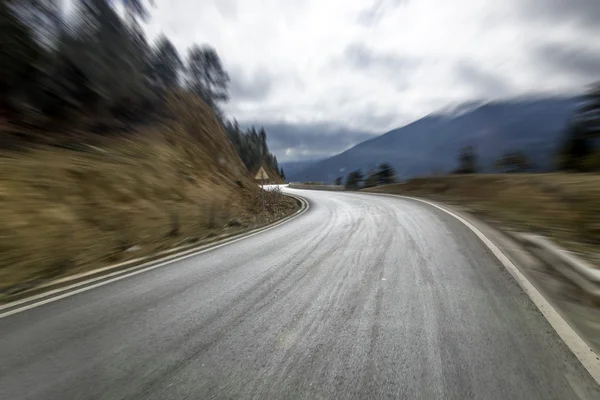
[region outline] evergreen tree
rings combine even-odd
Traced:
[[[367,188],[377,186],[379,181],[379,171],[375,170],[371,170],[367,173],[367,177],[364,181],[364,188]]]
[[[192,92],[200,96],[216,112],[241,159],[249,170],[263,164],[284,176],[277,159],[268,149],[266,131],[261,127],[252,127],[243,131],[236,120],[226,121],[219,106],[228,99],[229,78],[215,49],[211,47],[194,45],[190,49],[184,64],[172,42],[164,35],[159,36],[153,46],[149,44],[139,23],[149,18],[148,8],[149,0],[73,0],[70,18],[64,19],[64,3],[58,0],[0,0],[0,34],[2,38],[0,72],[0,114],[10,123],[49,132],[67,139],[73,129],[88,133],[103,134],[133,131],[136,125],[171,117],[165,104],[167,92]],[[36,132],[22,140],[38,140],[42,136]],[[19,134],[20,141],[25,135]]]
[[[190,89],[202,97],[205,102],[215,110],[219,110],[219,104],[229,100],[228,89],[230,80],[229,76],[223,67],[221,60],[216,51],[211,46],[203,46],[193,45],[188,52],[187,65],[187,83]]]
[[[0,88],[0,113],[10,116],[20,110],[19,98],[24,100],[28,93],[25,89],[32,83],[39,74],[39,63],[43,55],[43,50],[33,37],[32,29],[23,22],[13,11],[9,2],[0,0],[0,37],[2,37],[2,46],[0,46]]]
[[[346,189],[351,190],[355,190],[359,189],[364,179],[364,175],[362,174],[361,170],[357,170],[349,173],[346,179]]]
[[[387,163],[382,163],[379,167],[379,169],[377,177],[378,184],[382,185],[394,183],[395,181],[395,171],[391,164]]]
[[[596,84],[584,97],[584,102],[578,116],[578,124],[582,125],[583,135],[588,139],[595,139],[600,138],[600,84]]]
[[[600,149],[598,137],[600,139],[600,85],[597,85],[584,96],[582,104],[570,122],[558,155],[558,169],[563,170],[581,172],[596,171],[600,171]]]
[[[568,128],[562,145],[559,151],[558,158],[558,168],[565,171],[584,172],[594,168],[586,163],[586,158],[593,156],[593,149],[591,141],[587,136],[587,131],[584,126],[579,121],[573,120],[570,124]]]
[[[183,64],[176,49],[169,39],[166,36],[162,35],[157,40],[150,61],[151,72],[156,84],[164,88],[172,88],[178,86],[179,75],[183,68]]]
[[[477,161],[477,157],[474,148],[471,146],[467,146],[462,148],[459,154],[458,159],[459,166],[455,171],[455,173],[461,174],[476,173],[478,170]]]
[[[267,134],[263,127],[258,130],[253,126],[246,130],[245,132],[241,130],[237,121],[227,121],[223,124],[230,139],[242,161],[249,171],[253,171],[262,165],[267,166],[273,170],[283,173],[283,169],[279,167],[277,158],[269,151],[267,143]],[[281,177],[285,180],[285,175]]]

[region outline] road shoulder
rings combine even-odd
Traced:
[[[585,299],[573,296],[574,287],[544,265],[530,253],[504,233],[501,227],[492,226],[461,207],[408,196],[389,194],[363,193],[367,195],[388,196],[422,203],[450,215],[468,227],[506,268],[554,329],[598,384],[600,384],[600,310]]]
[[[264,226],[241,233],[217,238],[209,243],[197,244],[175,248],[168,251],[118,264],[111,265],[81,274],[65,277],[38,287],[2,299],[5,303],[0,306],[0,319],[25,310],[104,285],[157,268],[225,246],[267,231],[275,228],[304,214],[310,207],[308,200],[298,195],[285,194],[295,199],[299,204],[298,210],[294,213]]]

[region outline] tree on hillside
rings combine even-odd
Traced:
[[[248,170],[253,171],[260,165],[264,165],[269,167],[276,171],[283,172],[283,170],[279,167],[277,158],[269,151],[267,143],[267,132],[261,127],[258,132],[254,126],[243,132],[237,121],[232,121],[225,121],[224,125],[226,132],[242,161]]]
[[[109,0],[89,0],[92,5],[86,11],[86,15],[93,16],[89,26],[77,33],[77,37],[86,37],[79,49],[79,55],[75,54],[72,59],[77,60],[83,52],[87,55],[84,64],[94,88],[101,100],[100,109],[106,108],[110,116],[138,120],[142,114],[146,113],[147,101],[153,97],[152,88],[148,85],[147,72],[149,64],[150,50],[149,46],[143,46],[146,42],[141,29],[135,24],[126,24]],[[99,31],[93,32],[96,26],[102,27]]]
[[[109,118],[121,118],[131,122],[148,114],[147,102],[154,97],[145,74],[148,67],[146,47],[141,46],[146,41],[141,30],[135,23],[125,24],[111,0],[88,0],[75,3],[77,16],[72,18],[72,25],[62,31],[60,41],[55,47],[54,65],[50,66],[47,80],[42,86],[47,90],[43,95],[44,107],[56,108],[56,104],[62,103],[62,107],[74,109],[81,113],[94,115],[93,120],[106,122]],[[72,93],[86,93],[73,103]]]
[[[365,178],[364,183],[363,188],[368,188],[376,186],[379,184],[379,171],[374,169],[372,169],[367,172],[366,180]]]
[[[378,177],[378,184],[382,185],[394,183],[395,181],[395,171],[391,164],[384,162],[379,166]]]
[[[258,135],[259,135],[260,143],[260,152],[263,156],[264,155],[268,154],[267,137],[266,131],[265,131],[264,127],[260,127]]]
[[[340,186],[343,184],[343,177],[340,176],[335,179],[335,185]]]
[[[585,136],[590,139],[595,139],[600,138],[600,82],[588,92],[584,98],[584,102],[579,115],[579,121],[583,128]]]
[[[357,190],[361,185],[364,178],[364,176],[361,171],[362,170],[355,170],[357,171],[350,172],[347,177],[345,187],[346,185],[346,189],[351,190]]]
[[[279,172],[281,179],[285,180],[286,178],[283,168],[281,167],[279,171]]]
[[[59,40],[63,31],[64,24],[60,2],[56,1],[42,0],[3,0],[4,5],[10,5],[16,16],[29,26],[36,40],[43,47],[54,48]]]
[[[183,68],[183,64],[176,49],[170,40],[162,34],[157,40],[151,56],[150,65],[152,75],[158,85],[164,88],[172,88],[177,86],[179,81],[179,75]]]
[[[372,169],[367,173],[367,177],[364,182],[364,186],[365,188],[394,183],[395,181],[395,171],[391,164],[385,162],[380,164],[377,169]]]
[[[592,156],[594,152],[593,146],[591,140],[586,136],[586,132],[582,124],[581,124],[576,121],[571,121],[565,135],[565,137],[561,146],[557,157],[558,161],[558,169],[564,171],[585,172],[588,170],[588,166],[585,161]]]
[[[121,0],[122,3],[126,11],[127,15],[130,20],[134,20],[138,18],[146,21],[149,17],[149,13],[145,4],[143,0]],[[153,4],[153,0],[149,0],[150,3]]]
[[[557,164],[559,170],[582,172],[595,171],[600,170],[600,148],[599,144],[600,132],[600,83],[587,93],[580,108],[577,111],[571,120],[565,134],[565,137],[557,155]]]
[[[462,148],[459,154],[458,159],[458,166],[453,173],[461,174],[476,173],[478,170],[477,161],[477,157],[474,148],[471,146],[467,146]]]
[[[43,55],[43,50],[34,38],[31,28],[15,15],[7,1],[0,1],[0,35],[2,39],[2,46],[0,46],[0,58],[4,61],[0,62],[0,110],[1,114],[17,112],[19,107],[17,98],[22,98],[27,94],[25,88],[38,76],[37,65]]]
[[[0,0],[0,33],[2,40],[0,55],[7,62],[0,63],[0,113],[10,126],[17,125],[22,128],[10,134],[20,143],[51,140],[57,144],[62,140],[72,142],[72,131],[96,134],[120,134],[133,131],[136,125],[168,117],[166,104],[168,92],[194,92],[213,108],[227,129],[228,135],[247,167],[253,167],[262,162],[280,172],[276,157],[268,151],[265,131],[254,128],[242,132],[237,122],[225,124],[225,119],[220,110],[221,103],[228,100],[229,77],[215,49],[211,47],[193,45],[183,63],[173,43],[164,34],[150,45],[139,22],[149,19],[148,4],[153,4],[152,0],[77,0],[69,2],[42,0]],[[68,2],[69,18],[64,17]]]
[[[130,120],[133,114],[141,115],[141,109],[148,111],[144,105],[153,96],[145,78],[147,54],[141,48],[143,33],[135,21],[136,13],[131,12],[131,24],[125,24],[111,0],[89,0],[74,2],[74,14],[67,23],[62,20],[63,11],[60,3],[37,0],[9,1],[0,2],[0,28],[3,39],[3,51],[7,51],[5,68],[17,68],[28,77],[26,82],[19,84],[19,76],[13,77],[10,70],[2,71],[2,78],[6,77],[19,88],[2,96],[7,102],[28,113],[28,118],[15,118],[17,123],[25,123],[29,126],[47,125],[53,121],[59,121],[64,125],[75,125],[78,121],[75,115],[88,114],[87,125],[97,125],[91,122],[122,115]]]
[[[512,173],[521,172],[525,172],[531,169],[532,165],[526,155],[523,152],[518,151],[514,152],[505,152],[495,163],[495,168],[500,171]]]
[[[215,110],[220,110],[220,103],[225,102],[229,100],[228,88],[230,79],[228,74],[223,67],[221,60],[214,48],[207,46],[203,46],[193,45],[188,52],[187,65],[187,83],[190,89],[202,97],[205,102]]]

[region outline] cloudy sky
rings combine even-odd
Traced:
[[[257,123],[266,125],[271,148],[281,161],[320,158],[339,152],[366,138],[403,125],[430,113],[468,101],[510,97],[532,93],[576,93],[600,78],[600,0],[194,0],[157,0],[146,30],[151,38],[164,32],[183,55],[192,43],[208,43],[216,48],[231,76],[231,101],[226,108],[227,115],[236,117],[242,124]]]

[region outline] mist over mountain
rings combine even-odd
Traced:
[[[297,173],[321,161],[322,160],[303,160],[301,161],[285,161],[279,163],[280,167],[285,171],[286,176],[292,176],[297,175]]]
[[[480,167],[483,172],[492,172],[495,160],[506,151],[523,151],[534,164],[537,170],[546,170],[552,167],[553,157],[563,135],[567,123],[578,103],[578,97],[552,97],[548,98],[526,98],[503,101],[496,101],[483,104],[472,103],[422,118],[414,122],[363,142],[342,153],[313,164],[304,169],[287,173],[288,180],[295,181],[305,180],[331,182],[338,176],[345,176],[351,171],[358,169],[366,171],[383,162],[390,162],[396,170],[399,180],[425,174],[448,172],[455,168],[457,156],[463,146],[473,146],[477,153]]]

